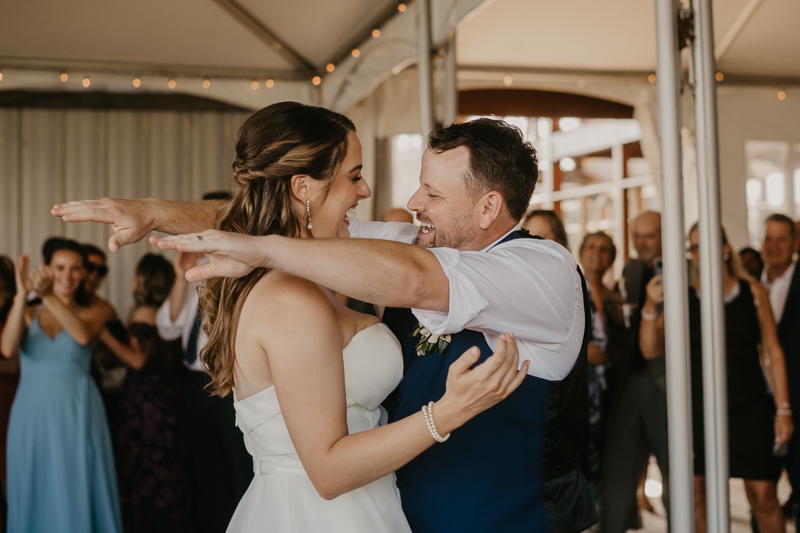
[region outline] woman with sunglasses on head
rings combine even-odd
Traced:
[[[92,344],[103,328],[105,317],[102,307],[90,305],[82,287],[86,258],[83,248],[72,240],[56,239],[48,250],[44,268],[29,275],[27,256],[22,255],[15,269],[16,294],[0,339],[0,350],[4,357],[21,356],[21,377],[11,414],[7,444],[8,466],[8,532],[121,532],[119,504],[111,442],[102,401],[89,372]],[[42,302],[40,306],[26,306],[26,296],[32,289],[37,293]]]

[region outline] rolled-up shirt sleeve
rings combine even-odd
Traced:
[[[414,244],[416,241],[418,228],[413,224],[398,222],[381,222],[375,221],[363,222],[353,218],[349,218],[349,232],[351,238],[361,238],[385,240]]]
[[[528,239],[517,239],[482,252],[461,252],[448,248],[431,248],[449,281],[449,309],[447,313],[418,309],[411,310],[426,328],[439,335],[456,333],[464,329],[482,331],[491,349],[496,349],[498,336],[512,330],[517,340],[521,361],[531,360],[529,374],[551,380],[563,379],[569,373],[580,351],[585,325],[584,305],[580,279],[574,260],[566,250],[552,242]]]

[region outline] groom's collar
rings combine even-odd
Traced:
[[[521,225],[517,224],[509,231],[501,237],[480,251],[485,252],[489,250],[508,237],[513,232],[521,230]]]

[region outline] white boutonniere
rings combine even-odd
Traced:
[[[451,341],[451,335],[436,335],[426,328],[420,323],[418,323],[411,336],[420,338],[415,347],[417,356],[423,356],[432,353],[437,353],[442,354]]]

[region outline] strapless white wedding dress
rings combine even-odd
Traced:
[[[254,478],[238,506],[228,527],[228,533],[411,533],[402,510],[394,474],[387,475],[369,484],[331,500],[324,500],[317,492],[304,470],[286,427],[274,388],[270,387],[243,400],[234,400],[237,424],[242,431],[247,449],[254,459]],[[347,408],[347,423],[350,434],[375,428],[386,423],[387,414],[380,404],[396,387],[402,378],[403,364],[399,342],[384,324],[376,324],[356,334],[343,352]]]

